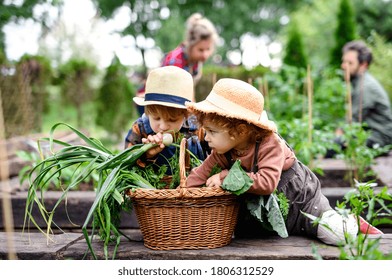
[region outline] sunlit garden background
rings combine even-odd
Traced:
[[[202,13],[216,25],[220,38],[214,54],[204,66],[202,80],[195,86],[196,100],[203,100],[218,79],[226,77],[238,78],[252,84],[263,93],[268,117],[277,123],[278,131],[295,151],[298,158],[318,174],[324,173],[318,164],[329,149],[335,149],[348,166],[350,184],[375,179],[370,166],[382,150],[367,148],[365,144],[368,133],[363,126],[348,121],[350,87],[344,80],[340,66],[342,46],[347,42],[356,39],[364,40],[373,51],[374,59],[369,71],[382,83],[392,101],[392,28],[392,0],[249,0],[245,1],[221,0],[193,1],[119,0],[8,0],[0,2],[0,141],[12,144],[14,139],[35,139],[48,136],[52,126],[61,121],[90,136],[98,139],[113,152],[122,150],[125,135],[138,114],[132,99],[150,70],[158,67],[165,53],[175,48],[184,39],[185,21],[194,12]],[[353,195],[345,201],[359,214],[370,205],[383,202],[387,195],[383,192],[375,194],[369,185],[361,185],[360,194],[369,198],[371,202]],[[27,163],[19,175],[22,180],[29,169],[40,161],[36,153],[18,151],[18,156]],[[347,148],[342,152],[334,142],[336,128],[343,128],[347,133]],[[63,185],[73,174],[64,172]],[[15,152],[3,147],[1,161],[7,152]]]
[[[346,96],[347,90],[340,67],[341,48],[345,42],[355,39],[364,39],[373,49],[375,60],[370,69],[392,96],[392,85],[389,74],[392,70],[392,34],[390,28],[392,16],[392,2],[385,0],[363,1],[359,0],[249,1],[236,3],[233,10],[231,1],[86,1],[6,1],[1,4],[0,62],[1,66],[0,84],[5,138],[47,132],[55,122],[66,122],[100,139],[112,147],[120,148],[125,134],[137,114],[132,98],[149,70],[158,66],[164,53],[176,47],[183,40],[186,17],[195,12],[202,13],[216,25],[220,38],[215,54],[205,66],[203,78],[196,88],[197,100],[203,99],[209,91],[216,80],[222,77],[235,77],[253,84],[263,92],[269,117],[277,122],[280,133],[296,151],[299,158],[310,166],[332,146],[333,130],[346,124]],[[28,42],[37,45],[36,52],[30,51],[16,59],[9,58],[8,54],[15,56],[14,49],[20,49],[22,45],[7,45],[12,34],[9,30],[32,24],[39,35],[36,42]],[[85,16],[90,24],[89,28],[67,25],[66,16],[71,6],[78,13],[79,2],[82,9],[87,3],[92,11]],[[102,59],[100,48],[103,42],[109,43],[104,34],[111,23],[113,27],[111,33],[123,49],[114,48],[109,58]],[[101,29],[102,35],[101,41],[95,40]]]

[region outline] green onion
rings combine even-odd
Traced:
[[[81,132],[66,123],[58,123],[52,127],[49,138],[43,138],[38,141],[39,150],[43,161],[31,169],[29,175],[29,188],[26,202],[24,222],[24,228],[31,223],[50,239],[50,235],[53,231],[51,226],[56,226],[53,220],[54,211],[66,197],[69,191],[79,184],[93,172],[97,172],[99,176],[96,197],[82,227],[83,233],[90,251],[95,260],[97,257],[92,247],[91,242],[94,231],[97,230],[104,243],[104,256],[108,258],[108,243],[114,236],[117,241],[115,250],[116,252],[120,239],[120,233],[118,229],[121,206],[123,204],[126,190],[133,187],[154,189],[152,185],[146,180],[131,170],[137,161],[146,151],[156,145],[152,143],[135,145],[119,153],[115,154],[103,146],[100,141],[88,137]],[[70,167],[76,167],[72,180],[64,190],[61,196],[50,211],[45,208],[43,191],[52,179],[61,176],[61,171]],[[55,129],[62,125],[74,131],[87,145],[72,145],[53,138]],[[32,213],[35,204],[38,208],[39,212],[46,224],[47,228],[46,232],[39,226]],[[51,154],[44,158],[41,148],[42,141],[49,141]],[[170,133],[164,136],[164,145],[170,145],[174,139]],[[93,228],[91,236],[89,236],[87,228],[92,221]],[[54,152],[54,143],[64,147],[58,151]]]

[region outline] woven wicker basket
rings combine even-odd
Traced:
[[[237,221],[239,207],[239,203],[236,196],[218,187],[186,188],[185,183],[186,179],[185,166],[186,139],[182,139],[180,151],[180,186],[175,189],[164,189],[160,190],[142,189],[137,189],[128,193],[132,200],[134,208],[143,237],[145,246],[151,249],[158,250],[187,249],[201,249],[216,248],[224,246],[230,243]]]

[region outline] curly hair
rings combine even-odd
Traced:
[[[252,141],[260,141],[264,138],[269,136],[274,132],[259,127],[248,122],[244,120],[237,119],[224,117],[214,113],[205,113],[197,111],[194,111],[194,115],[195,115],[200,126],[203,126],[206,122],[210,122],[218,126],[228,130],[229,135],[235,137],[237,133],[237,129],[240,125],[244,124],[247,130],[246,132],[251,142]]]

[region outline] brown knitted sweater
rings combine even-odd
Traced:
[[[273,134],[270,136],[265,138],[260,144],[257,153],[257,163],[258,169],[257,173],[251,172],[253,166],[256,143],[252,144],[246,152],[240,156],[236,155],[234,151],[230,151],[230,154],[233,160],[241,159],[241,165],[254,182],[248,192],[249,193],[260,195],[267,195],[272,193],[278,185],[282,171],[289,169],[293,164],[296,158],[294,153],[278,135]],[[227,175],[231,166],[224,154],[217,154],[216,152],[212,152],[205,160],[202,165],[192,170],[187,179],[187,187],[194,187],[203,186],[208,178],[213,167],[217,164],[222,168],[222,172],[220,173],[221,183]]]

